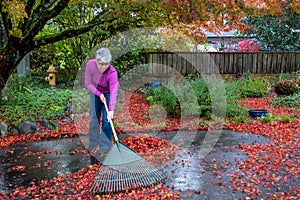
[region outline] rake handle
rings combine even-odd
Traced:
[[[115,141],[118,142],[118,138],[113,124],[112,120],[108,123],[110,123],[114,137]],[[104,105],[107,113],[108,115],[108,109],[106,101],[104,101]]]

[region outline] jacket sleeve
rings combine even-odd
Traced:
[[[85,72],[85,84],[86,88],[94,94],[98,96],[102,95],[101,94],[101,93],[96,87],[93,83],[93,72],[92,68],[94,63],[90,61],[87,62]]]
[[[111,71],[109,82],[110,98],[110,100],[108,108],[111,111],[113,111],[115,108],[116,103],[118,94],[119,84],[117,71],[113,71],[112,73]]]

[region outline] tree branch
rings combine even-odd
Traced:
[[[46,23],[51,19],[57,16],[62,10],[66,8],[70,0],[58,0],[56,1],[43,1],[37,8],[33,10],[32,15],[34,15],[29,17],[33,20],[29,23],[29,24],[24,31],[24,36],[23,40],[33,40],[33,38],[37,35],[40,30],[42,30]],[[42,4],[45,3],[44,5]]]
[[[11,21],[10,21],[6,12],[3,12],[3,2],[4,1],[0,0],[0,11],[4,27],[7,34],[8,34],[8,29],[9,31],[12,27]]]
[[[94,19],[87,24],[87,25],[79,27],[80,28],[72,29],[70,28],[59,33],[49,35],[35,39],[34,44],[35,48],[38,48],[43,45],[52,43],[65,39],[74,37],[87,32],[100,23],[98,20],[94,18]]]
[[[20,24],[20,29],[23,30],[25,29],[25,26],[27,26],[31,23],[30,22],[29,20],[33,19],[31,18],[31,14],[34,12],[32,12],[35,1],[33,0],[29,0],[26,2],[25,9],[26,14],[27,12],[28,18],[24,18],[24,22],[23,22],[21,26]]]
[[[29,21],[27,21],[25,30],[29,30],[32,25],[33,24],[40,20],[40,18],[45,10],[50,8],[57,0],[50,0],[49,2],[45,2],[45,0],[40,0],[39,3],[40,4],[35,5],[35,2],[38,0],[30,0],[32,1],[28,1],[25,8],[28,15],[28,17]],[[32,3],[34,7],[29,6],[31,5]]]

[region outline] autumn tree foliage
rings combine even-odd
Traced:
[[[171,26],[180,30],[191,36],[199,41],[200,40],[205,39],[204,30],[211,32],[219,33],[221,31],[228,31],[236,28],[238,31],[243,32],[251,27],[240,21],[249,16],[257,16],[267,14],[279,17],[283,15],[283,10],[289,8],[293,9],[295,12],[299,12],[299,1],[297,0],[288,1],[280,0],[239,0],[235,1],[229,0],[212,0],[208,1],[204,0],[193,1],[185,0],[166,0],[167,19],[165,22],[165,26]]]
[[[145,0],[125,0],[121,1],[109,0],[101,0],[97,1],[93,0],[82,1],[78,0],[30,0],[26,1],[14,0],[0,0],[0,22],[2,38],[0,52],[0,92],[3,89],[10,75],[14,70],[25,55],[31,51],[37,49],[43,45],[53,43],[77,36],[90,31],[94,28],[103,29],[111,26],[115,32],[125,31],[133,27],[162,26],[170,27],[178,30],[189,36],[195,38],[197,42],[202,41],[205,37],[203,30],[215,32],[226,31],[235,28],[241,31],[249,27],[240,22],[245,16],[269,13],[273,15],[280,16],[284,7],[290,6],[299,13],[299,0],[293,0],[289,2],[281,0],[238,0],[234,1],[230,0],[198,0],[194,1],[182,0],[159,0],[155,1]],[[91,11],[78,18],[77,23],[70,23],[70,19],[82,15],[82,9]],[[50,32],[43,32],[44,28],[54,24],[58,25]]]

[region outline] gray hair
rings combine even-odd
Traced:
[[[95,54],[95,58],[98,60],[100,60],[104,62],[109,63],[111,61],[112,57],[110,50],[107,48],[101,48],[97,50]]]

